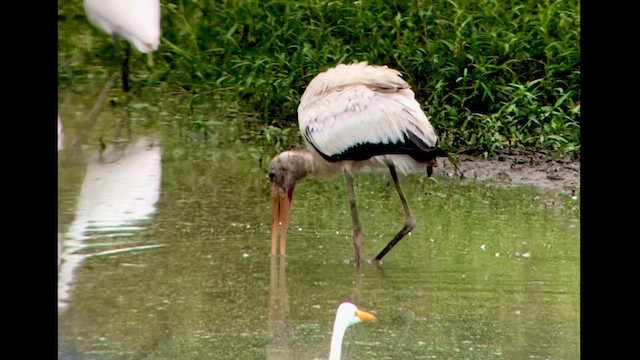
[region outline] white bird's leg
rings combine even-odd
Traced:
[[[130,141],[131,137],[131,129],[128,115],[129,89],[130,89],[128,79],[128,65],[130,53],[130,45],[127,43],[125,43],[124,50],[124,56],[121,52],[119,44],[119,39],[116,34],[112,36],[114,46],[118,60],[121,66],[121,75],[123,90],[125,94],[125,117],[118,122],[115,138],[117,142],[120,138],[120,134],[122,129],[122,126],[126,126],[129,138]]]
[[[117,35],[113,35],[112,37],[114,45],[115,50],[117,54],[117,56],[120,61],[121,68],[122,74],[122,83],[124,92],[127,93],[130,89],[128,81],[128,66],[130,51],[130,47],[128,43],[125,43],[124,50],[124,55],[120,52],[119,41]]]
[[[405,225],[403,227],[378,255],[376,255],[375,260],[376,265],[379,265],[381,260],[385,256],[387,252],[391,250],[396,243],[400,241],[403,237],[412,231],[415,226],[415,220],[407,202],[402,188],[399,182],[395,168],[393,165],[388,165],[389,169],[404,209],[406,217]]]
[[[356,266],[360,267],[360,261],[363,241],[363,237],[359,220],[358,212],[357,210],[355,194],[353,186],[353,179],[350,171],[345,169],[344,171],[346,179],[351,213],[353,225],[354,244],[355,252],[355,258]]]
[[[122,55],[119,43],[119,37],[113,33],[112,37],[112,41],[114,46],[114,49],[116,54],[117,64],[120,66],[121,70],[121,75],[123,89],[126,93],[128,90],[128,81],[125,81],[125,76],[124,65],[125,61],[123,55]],[[128,70],[126,73],[128,74]]]

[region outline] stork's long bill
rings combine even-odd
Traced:
[[[272,234],[271,243],[271,254],[275,256],[278,245],[278,236],[280,240],[280,255],[286,255],[286,244],[287,230],[294,188],[284,189],[272,181],[271,185],[272,199],[272,226],[271,230]]]

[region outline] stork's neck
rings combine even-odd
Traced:
[[[307,176],[318,177],[330,177],[342,173],[342,166],[338,163],[332,163],[325,160],[314,150],[306,148],[304,149],[295,149],[286,151],[280,154],[279,157],[284,157],[288,163],[292,164],[291,169],[295,169],[297,181]]]

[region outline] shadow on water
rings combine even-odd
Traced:
[[[161,164],[161,148],[155,138],[143,137],[123,147],[111,146],[104,152],[95,155],[89,161],[76,208],[76,216],[65,235],[59,237],[60,243],[58,293],[58,306],[62,308],[67,306],[75,271],[87,257],[110,255],[123,252],[145,250],[164,246],[160,244],[140,244],[139,239],[135,238],[135,233],[144,229],[144,223],[149,220],[153,213],[160,194]]]

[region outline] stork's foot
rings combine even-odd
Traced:
[[[374,258],[372,261],[372,263],[378,270],[382,270],[382,260],[380,259]]]

